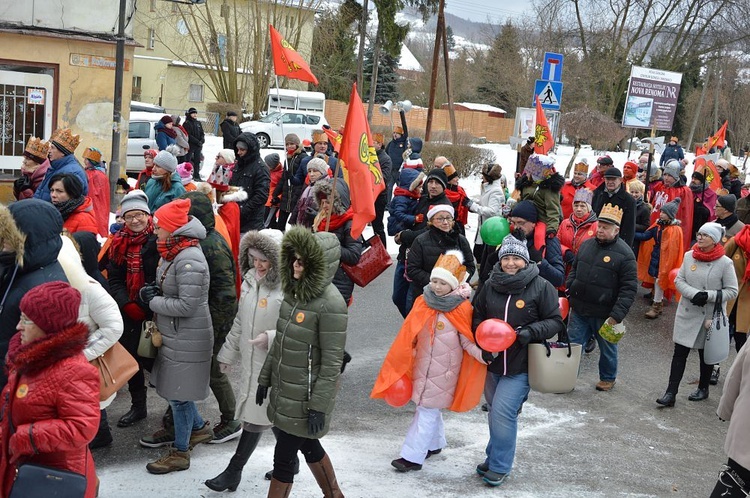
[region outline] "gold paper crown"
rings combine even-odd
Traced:
[[[608,221],[615,224],[620,225],[622,218],[623,214],[623,210],[619,207],[611,204],[605,204],[602,209],[598,217],[599,220],[604,221]]]
[[[102,158],[101,151],[93,147],[89,147],[84,151],[83,156],[84,159],[89,159],[95,163],[100,163]]]
[[[313,144],[321,142],[328,142],[328,136],[324,131],[320,130],[314,130],[312,133],[312,142]]]
[[[589,170],[588,164],[582,161],[580,161],[575,164],[574,168],[574,172],[581,172],[587,174],[588,174],[588,168]]]
[[[67,152],[72,154],[80,143],[80,135],[73,135],[69,128],[58,128],[53,134],[50,142],[60,146],[66,150],[61,152]]]
[[[433,269],[442,269],[448,272],[457,280],[459,284],[463,282],[466,276],[466,266],[462,264],[459,257],[454,253],[458,251],[450,251],[440,255]]]
[[[33,159],[41,159],[40,163],[44,161],[47,157],[49,149],[49,142],[44,142],[40,139],[36,137],[31,137],[28,142],[24,151],[24,155],[29,156]]]

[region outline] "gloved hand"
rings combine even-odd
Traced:
[[[696,293],[690,301],[693,305],[698,306],[704,306],[707,304],[708,300],[708,293],[705,291],[701,291],[697,293]]]
[[[14,191],[18,193],[22,192],[23,190],[32,189],[32,183],[30,177],[26,175],[22,175],[22,176],[14,181]]]
[[[268,387],[259,384],[256,393],[256,404],[260,406],[263,405],[264,401],[267,397],[268,393]]]
[[[482,358],[484,362],[488,365],[492,363],[495,359],[496,355],[488,351],[486,351],[482,350]]]
[[[575,258],[575,253],[571,250],[566,250],[563,256],[563,259],[566,264],[572,264]]]
[[[470,198],[467,197],[462,200],[462,204],[468,208],[470,208],[470,207],[473,202]]]
[[[415,224],[419,224],[423,222],[424,220],[424,214],[420,213],[415,216]]]
[[[160,291],[158,285],[151,283],[153,284],[148,284],[143,287],[139,290],[139,297],[144,304],[148,306],[151,300],[155,297],[159,295]]]
[[[518,330],[517,331],[517,336],[516,340],[521,346],[525,346],[530,343],[532,339],[532,335],[530,329],[524,327]]]
[[[314,410],[308,410],[308,435],[313,436],[323,430],[325,423],[325,414]]]

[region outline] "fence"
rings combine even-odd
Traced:
[[[198,118],[204,130],[204,132],[218,136],[219,132],[219,126],[222,119],[220,114],[215,112],[199,112]],[[181,117],[181,124],[184,124],[185,116],[185,109],[166,108],[165,114],[175,115]]]
[[[459,133],[463,132],[477,138],[483,138],[490,142],[509,142],[509,138],[513,133],[514,119],[494,117],[485,112],[455,110],[457,128]],[[347,103],[334,100],[327,100],[325,113],[330,125],[335,129],[344,124],[348,107]],[[433,136],[449,136],[451,129],[449,113],[448,109],[435,109],[433,112],[432,127]],[[394,125],[400,125],[400,117],[396,111],[389,115],[385,115],[379,112],[379,105],[376,105],[370,124],[372,129],[390,130],[392,116]],[[406,116],[409,129],[413,131],[426,129],[427,114],[428,108],[413,108]]]

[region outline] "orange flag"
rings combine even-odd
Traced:
[[[364,108],[355,83],[352,88],[340,149],[339,157],[348,172],[348,179],[353,217],[351,235],[355,239],[359,237],[367,224],[375,218],[375,201],[378,195],[385,189],[384,180],[373,143]]]
[[[330,141],[335,152],[339,154],[342,141],[342,135],[329,127],[324,127],[324,131],[328,137]]]
[[[708,141],[706,145],[706,150],[710,150],[714,147],[721,148],[725,146],[725,140],[728,121],[725,121],[723,125],[719,129]]]
[[[309,66],[304,60],[270,23],[269,24],[272,54],[275,74],[278,76],[285,76],[289,78],[309,82],[318,85],[318,80],[312,72]]]
[[[535,129],[534,152],[537,154],[545,155],[553,148],[554,142],[547,120],[540,103],[538,94],[536,97],[536,122]]]
[[[704,175],[706,180],[706,183],[712,190],[717,191],[723,187],[721,178],[716,168],[715,163],[719,158],[719,154],[701,154],[703,155],[696,156],[694,162],[694,170]]]

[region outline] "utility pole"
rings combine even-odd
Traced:
[[[121,131],[122,119],[121,115],[122,109],[122,98],[124,71],[125,27],[126,10],[127,0],[119,0],[118,31],[116,39],[116,62],[115,73],[113,121],[112,124],[112,156],[109,166],[110,200],[110,209],[114,211],[118,204],[115,193],[120,172],[120,153]]]
[[[454,105],[450,80],[450,60],[447,41],[447,28],[445,28],[445,20],[443,16],[443,12],[442,9],[439,13],[439,18],[442,17],[442,22],[443,26],[442,33],[442,39],[444,62],[446,86],[446,91],[448,99],[450,123],[451,123],[452,139],[453,144],[455,145],[458,139]]]
[[[365,41],[367,20],[368,16],[368,0],[363,0],[363,5],[362,16],[360,21],[358,58],[357,67],[357,86],[360,92],[364,90],[363,81],[363,64]]]
[[[431,134],[432,120],[433,116],[438,72],[438,67],[441,43],[441,39],[443,35],[444,25],[444,12],[445,0],[439,0],[438,16],[433,56],[429,98],[427,119],[426,122],[425,141],[429,143]]]

